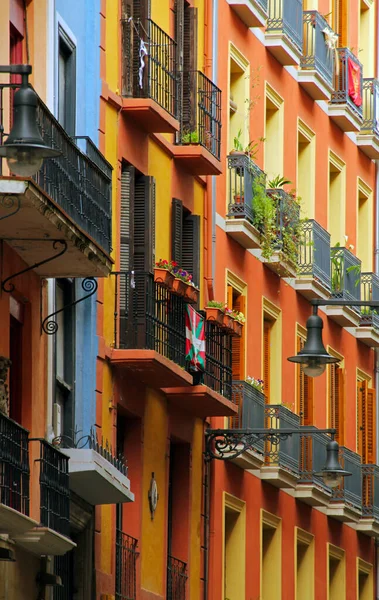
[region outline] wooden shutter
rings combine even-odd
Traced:
[[[332,27],[334,31],[338,34],[338,47],[348,47],[348,0],[333,0],[332,13]]]
[[[367,381],[357,381],[357,452],[361,455],[362,459],[362,463],[365,464],[364,459],[365,448],[364,447],[364,441],[366,437],[365,428],[365,417],[367,401]]]
[[[135,181],[134,202],[134,248],[133,267],[136,272],[152,272],[155,262],[155,181],[153,177],[141,176]]]
[[[336,440],[340,445],[344,445],[344,430],[345,422],[344,418],[345,394],[344,373],[342,368],[338,367],[334,364],[330,365],[330,415],[331,427],[336,429]]]
[[[121,27],[121,38],[122,42],[121,46],[122,74],[122,96],[133,97],[133,59],[134,33],[133,24],[127,20],[133,15],[133,7],[130,0],[122,0]]]
[[[200,284],[200,215],[189,215],[183,220],[182,241],[182,260],[181,267],[193,275],[193,281],[197,288]]]
[[[376,407],[375,398],[376,394],[374,389],[368,389],[367,398],[367,407],[366,416],[367,420],[366,425],[366,460],[367,464],[376,464]]]
[[[183,204],[181,200],[174,198],[172,200],[171,227],[171,259],[177,262],[180,267],[182,267],[182,252],[183,242],[182,238],[183,230]]]
[[[264,391],[266,398],[266,403],[270,403],[270,335],[271,325],[270,321],[264,319],[264,325],[263,356],[264,363],[263,368]]]
[[[130,216],[133,214],[134,184],[135,170],[133,166],[126,166],[122,168],[121,177],[121,196],[120,219],[120,271],[129,271],[133,262],[133,223]]]

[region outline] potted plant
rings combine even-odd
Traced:
[[[262,379],[256,378],[249,376],[247,376],[245,380],[246,382],[259,392],[264,393],[264,382]]]
[[[181,143],[184,144],[198,144],[199,142],[199,138],[197,130],[190,131],[186,130],[188,131],[184,131],[181,137]]]
[[[242,312],[237,311],[233,310],[232,312],[234,333],[238,336],[240,337],[242,334],[242,329],[244,324],[246,320],[245,317]]]
[[[172,290],[174,294],[184,297],[186,296],[187,288],[192,286],[192,275],[186,271],[178,267],[174,267],[173,273],[175,277]]]
[[[225,309],[225,303],[216,301],[212,300],[208,302],[205,308],[206,312],[206,320],[212,321],[221,325],[223,324],[223,317]]]
[[[177,267],[177,263],[174,261],[168,261],[165,259],[160,259],[156,263],[154,269],[154,281],[161,284],[169,289],[172,289],[175,277],[173,270]]]
[[[223,327],[230,333],[234,333],[234,329],[233,322],[234,322],[233,313],[232,309],[228,308],[229,307],[225,306],[222,323]]]
[[[192,280],[188,286],[187,284],[184,300],[189,303],[195,304],[198,303],[200,290],[194,285]]]

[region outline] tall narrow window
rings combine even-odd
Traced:
[[[313,132],[303,123],[299,120],[298,131],[297,168],[297,192],[302,200],[301,207],[304,217],[309,218],[314,218],[315,214],[315,137]]]
[[[281,312],[279,308],[266,298],[263,298],[262,349],[262,370],[264,385],[264,393],[266,397],[266,402],[273,404],[280,404],[282,396],[281,376],[282,368],[282,335]]]
[[[249,114],[250,80],[248,70],[248,63],[238,50],[232,46],[230,50],[230,76],[229,85],[230,89],[229,104],[229,147],[232,147],[234,138],[238,138],[243,148],[248,145],[249,125]]]
[[[331,0],[332,25],[332,29],[338,34],[338,43],[337,41],[339,47],[348,47],[348,24],[349,4],[349,0]]]
[[[175,0],[175,38],[177,45],[177,71],[182,77],[182,82],[178,99],[179,107],[178,113],[182,116],[184,130],[193,131],[196,127],[197,118],[196,109],[197,103],[194,96],[195,92],[195,72],[197,68],[197,8],[193,7],[185,0]]]
[[[330,152],[329,165],[329,208],[328,229],[331,235],[331,245],[332,247],[338,244],[344,245],[345,239],[345,195],[346,191],[345,184],[345,164],[335,155]]]
[[[346,579],[345,558],[345,552],[341,549],[328,544],[328,600],[340,600],[345,597],[346,592],[345,577]]]
[[[24,363],[23,356],[23,324],[24,320],[23,313],[23,309],[10,316],[10,357],[11,365],[9,371],[9,417],[18,423],[22,424],[22,409],[23,387],[23,367]],[[21,305],[17,304],[21,310]]]
[[[245,597],[245,531],[246,527],[245,514],[245,503],[229,494],[225,494],[224,503],[224,598],[228,598],[231,600],[238,600]]]
[[[263,510],[261,512],[261,536],[262,541],[261,548],[261,597],[273,600],[281,600],[281,581],[282,577],[281,568],[282,557],[281,548],[281,520],[277,517]]]
[[[284,104],[283,100],[271,87],[266,84],[266,100],[265,127],[264,160],[265,170],[269,179],[279,175],[283,175],[284,139]]]
[[[344,445],[345,413],[345,386],[344,369],[336,364],[332,364],[328,366],[328,378],[329,400],[329,426],[336,429],[336,440],[340,446]]]
[[[58,120],[62,126],[70,136],[75,136],[75,124],[76,118],[75,114],[76,100],[76,47],[61,27],[59,27],[58,36]]]
[[[362,458],[362,464],[374,464],[376,461],[376,415],[375,390],[369,388],[367,380],[357,380],[357,450]]]
[[[234,381],[240,381],[245,379],[245,327],[243,327],[241,337],[232,336],[232,377]],[[227,306],[237,312],[246,313],[246,297],[231,285],[228,285],[227,292]]]
[[[314,600],[314,536],[297,527],[296,528],[296,554],[295,558],[296,572],[296,600],[302,600],[306,598],[309,600]]]
[[[271,370],[271,333],[272,323],[269,319],[264,319],[263,324],[263,362],[264,366],[263,370],[264,392],[266,398],[266,402],[270,404],[270,392]]]
[[[192,215],[189,211],[184,208],[181,200],[174,198],[172,201],[172,217],[171,240],[171,254],[172,260],[176,261],[180,267],[192,274],[194,285],[200,286],[200,215]]]
[[[61,310],[72,303],[74,299],[74,285],[70,280],[60,279],[56,281],[55,296],[55,305],[56,311],[61,311],[57,316],[57,322],[58,328],[55,338],[55,401],[53,407],[53,425],[55,436],[65,435],[72,438],[74,430],[74,358],[75,354],[74,335],[74,322],[73,309]]]
[[[297,413],[300,417],[300,421],[301,425],[308,426],[313,425],[313,401],[314,379],[305,375],[301,365],[297,365]],[[297,335],[297,354],[303,349],[305,342],[305,338],[301,335]]]
[[[375,51],[370,41],[375,34],[374,28],[375,26],[375,4],[369,0],[360,0],[359,7],[359,48],[356,53],[363,66],[364,78],[370,78],[374,76],[374,68],[375,60],[374,62]]]
[[[357,254],[362,262],[362,272],[372,272],[373,254],[373,231],[371,215],[372,215],[372,191],[360,180],[358,180],[357,205],[358,218],[357,221]]]
[[[371,600],[374,595],[373,566],[360,558],[357,558],[357,567],[358,593],[357,600]]]

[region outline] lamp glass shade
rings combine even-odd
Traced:
[[[319,472],[314,474],[317,476],[322,478],[325,484],[332,489],[338,487],[342,482],[344,477],[353,475],[352,473],[341,468],[341,466],[338,459],[339,447],[338,443],[334,440],[332,440],[327,443],[326,449],[327,455],[325,467]]]

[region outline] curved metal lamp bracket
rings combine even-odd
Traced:
[[[10,194],[2,197],[0,201],[0,207],[1,207],[7,210],[11,210],[15,206],[15,209],[8,213],[0,217],[0,221],[8,218],[16,214],[20,210],[21,204],[21,200],[19,195],[15,194]]]
[[[65,240],[57,239],[56,240],[41,238],[43,239],[35,238],[17,238],[17,241],[29,241],[47,242],[52,243],[54,251],[61,245],[62,249],[58,252],[53,255],[26,268],[8,277],[1,282],[1,287],[2,291],[7,293],[11,293],[16,289],[13,283],[8,284],[9,281],[14,279],[20,276],[25,273],[33,270],[47,263],[52,261],[61,256],[67,251],[67,244]],[[10,238],[4,238],[5,241],[12,241]],[[13,241],[16,241],[14,238]]]
[[[49,335],[54,335],[58,330],[58,324],[55,318],[57,315],[73,307],[79,303],[87,299],[96,293],[98,286],[96,279],[92,278],[84,278],[81,283],[83,291],[88,292],[88,294],[78,299],[71,303],[66,305],[62,308],[50,314],[43,320],[41,324],[41,328],[43,332]]]

